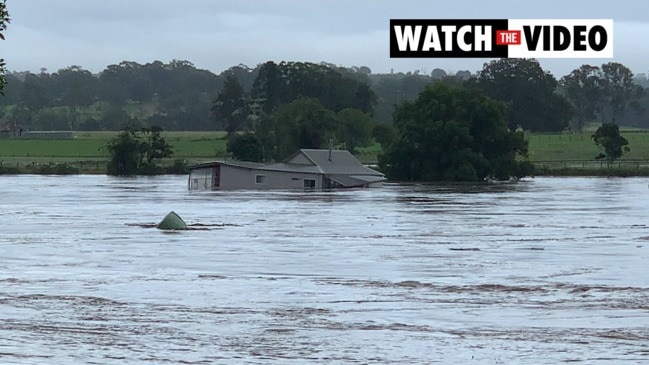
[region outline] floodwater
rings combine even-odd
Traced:
[[[560,363],[609,364],[649,362],[649,178],[537,178],[510,185],[388,185],[381,189],[322,192],[187,192],[185,176],[126,179],[101,176],[3,176],[0,208],[0,364],[556,364]],[[160,220],[173,209],[195,230],[171,233],[143,227]]]

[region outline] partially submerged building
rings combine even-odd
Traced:
[[[200,164],[190,167],[188,186],[190,190],[269,189],[301,189],[316,190],[340,188],[373,187],[379,187],[386,180],[384,174],[365,166],[348,151],[344,150],[314,149],[301,149],[281,163],[267,164],[236,161],[217,161]]]

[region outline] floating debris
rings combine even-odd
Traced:
[[[241,225],[236,224],[220,223],[212,224],[196,223],[191,224],[186,224],[186,228],[183,230],[203,230],[222,229],[225,227],[237,227]],[[126,223],[127,226],[134,226],[144,228],[158,228],[159,224],[155,223]]]
[[[182,218],[178,214],[173,211],[169,212],[157,226],[158,229],[165,230],[187,230],[188,228],[186,224]]]

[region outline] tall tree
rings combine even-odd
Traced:
[[[431,73],[431,75],[432,79],[437,80],[441,80],[447,77],[447,74],[445,70],[439,68],[435,68]]]
[[[35,75],[31,73],[27,73],[22,84],[22,91],[20,95],[20,103],[33,112],[37,112],[44,108],[48,107],[52,105],[52,96],[48,93],[49,89],[47,83],[47,75]]]
[[[273,112],[282,104],[289,103],[299,98],[314,98],[319,100],[325,108],[337,112],[346,108],[355,108],[371,113],[372,105],[376,100],[373,90],[366,83],[355,78],[345,76],[335,68],[326,65],[303,62],[282,62],[278,64],[267,62],[261,66],[252,89],[252,101],[259,106],[260,111],[268,115]]]
[[[369,114],[358,109],[348,108],[342,110],[336,114],[339,126],[338,141],[344,143],[346,149],[353,152],[358,147],[362,147],[368,145],[370,141],[373,128],[375,124]]]
[[[480,90],[487,96],[502,102],[507,106],[506,118],[509,128],[513,130],[520,127],[526,130],[546,132],[547,131],[561,131],[568,126],[571,115],[571,108],[567,101],[555,93],[557,81],[549,72],[544,71],[536,59],[502,59],[492,61],[484,66],[475,79],[471,80],[470,85]]]
[[[9,14],[7,10],[6,4],[6,0],[0,0],[0,40],[4,40],[4,33],[10,21]],[[4,87],[6,83],[5,77],[6,71],[6,66],[4,60],[0,58],[0,94],[2,94]]]
[[[374,92],[369,84],[363,82],[357,86],[355,95],[356,101],[356,108],[365,113],[373,113],[373,106],[378,102],[377,96]]]
[[[53,82],[56,87],[56,93],[53,97],[62,103],[60,104],[76,108],[89,105],[96,100],[98,82],[97,78],[88,71],[78,66],[74,65],[60,70],[52,76]]]
[[[610,62],[602,65],[601,69],[605,87],[604,92],[605,103],[602,112],[602,120],[606,122],[613,123],[622,116],[632,102],[639,100],[643,93],[643,89],[634,83],[634,76],[630,69],[620,63]]]
[[[5,82],[8,86],[3,90],[0,96],[5,95],[2,97],[0,97],[0,107],[9,106],[17,104],[21,102],[21,98],[23,93],[24,86],[22,81],[15,74],[9,73],[4,76]]]
[[[148,95],[142,90],[151,85],[151,81],[143,75],[140,64],[133,62],[128,62],[124,61],[116,65],[109,65],[99,74],[100,88],[100,95],[102,100],[106,101],[115,106],[125,106],[127,102],[133,100],[142,101],[150,100],[153,92]]]
[[[560,84],[567,99],[573,105],[573,126],[575,130],[581,131],[586,123],[595,120],[602,108],[603,99],[604,83],[600,67],[584,64],[567,75],[560,80]]]
[[[395,109],[401,104],[406,101],[413,101],[424,88],[433,81],[431,77],[423,75],[401,74],[390,74],[386,75],[376,75],[373,88],[377,98],[377,103],[374,109],[373,115],[378,123],[392,123]]]
[[[250,92],[251,89],[259,71],[259,68],[252,69],[244,64],[239,64],[239,65],[231,67],[221,73],[221,77],[228,75],[233,75],[241,85],[246,92]]]
[[[414,181],[477,181],[487,177],[502,178],[521,177],[529,174],[529,163],[516,161],[517,155],[525,156],[527,152],[527,145],[522,132],[513,132],[508,129],[504,119],[504,108],[502,104],[479,94],[475,91],[450,87],[442,83],[437,83],[427,86],[414,102],[406,102],[397,109],[395,124],[397,136],[394,142],[388,145],[383,154],[379,156],[379,162],[391,179]]]
[[[241,86],[235,76],[230,74],[226,76],[223,89],[219,93],[213,104],[212,110],[218,123],[223,126],[229,134],[242,130],[250,129],[247,122],[249,119],[249,111],[247,98],[246,94]]]
[[[329,139],[333,139],[338,128],[338,124],[333,112],[325,108],[319,100],[312,98],[300,98],[281,106],[269,116],[261,119],[255,132],[264,147],[264,151],[266,159],[282,160],[301,148],[321,148],[327,145]]]
[[[253,103],[258,104],[260,111],[267,115],[271,113],[284,101],[283,92],[284,80],[283,82],[282,72],[277,64],[271,61],[268,61],[259,67],[258,73],[252,88],[252,95]]]
[[[68,129],[73,130],[82,122],[80,113],[81,107],[87,107],[97,99],[98,79],[88,71],[78,66],[74,65],[60,70],[52,76],[53,82],[56,87],[54,98],[60,101],[60,104],[68,107]]]

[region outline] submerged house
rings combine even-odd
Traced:
[[[381,186],[386,179],[383,174],[365,166],[348,151],[344,150],[314,149],[301,149],[281,163],[267,164],[236,161],[219,161],[204,163],[190,167],[188,186],[190,190],[266,189],[312,189],[316,190],[338,188],[375,187]]]

